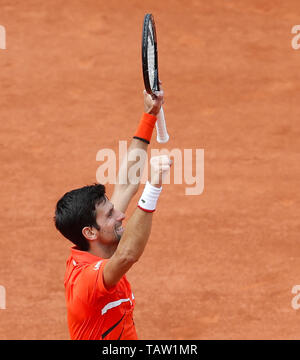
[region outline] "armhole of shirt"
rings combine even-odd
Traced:
[[[117,284],[109,289],[108,290],[104,282],[103,271],[106,264],[109,260],[110,259],[105,259],[107,260],[103,260],[103,262],[101,264],[101,273],[99,274],[101,278],[102,279],[98,278],[98,282],[100,281],[101,283],[99,284],[101,289],[103,289],[106,294],[113,294],[116,290]]]

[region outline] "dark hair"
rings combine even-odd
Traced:
[[[63,195],[63,197],[57,202],[54,219],[56,227],[61,233],[64,236],[76,245],[78,249],[86,251],[90,248],[88,242],[82,233],[82,229],[86,226],[93,226],[99,230],[99,226],[96,222],[96,205],[106,201],[105,192],[105,186],[101,184],[94,184],[70,191]]]

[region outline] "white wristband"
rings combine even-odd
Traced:
[[[147,212],[153,212],[155,211],[157,202],[160,194],[162,190],[162,187],[158,188],[154,186],[147,181],[143,192],[140,198],[138,203],[138,207]]]

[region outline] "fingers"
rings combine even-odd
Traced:
[[[152,94],[152,98],[153,100],[155,105],[162,105],[164,102],[164,91],[162,90],[158,91],[155,91],[153,95]]]
[[[171,166],[173,162],[170,159],[168,155],[159,155],[161,156],[156,156],[151,158],[150,160],[151,168],[151,184],[159,187],[162,185],[164,177],[169,173],[170,169]]]
[[[164,91],[162,89],[157,91],[153,91],[155,92],[153,94],[149,94],[144,88],[143,93],[144,97],[151,96],[153,100],[157,100],[163,98],[164,96]]]
[[[158,155],[160,156],[155,156],[150,159],[150,164],[155,167],[166,166],[170,166],[172,164],[172,160],[170,159],[168,155]]]
[[[162,90],[156,91],[152,94],[150,94],[145,90],[143,90],[144,100],[144,109],[146,113],[149,113],[156,116],[159,112],[161,107],[164,103],[164,91]]]
[[[160,91],[155,91],[153,96],[156,98],[163,98],[164,94],[164,91],[162,90],[158,90]]]

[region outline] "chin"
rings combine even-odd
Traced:
[[[119,231],[115,231],[115,237],[118,242],[120,241],[124,232],[124,230],[121,231],[123,232]]]

